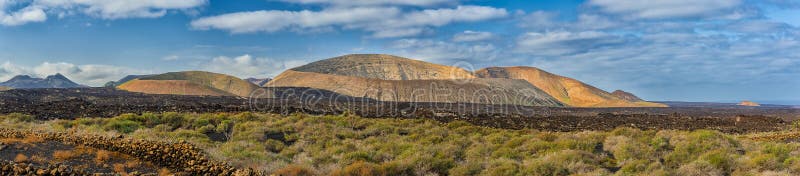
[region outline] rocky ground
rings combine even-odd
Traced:
[[[251,98],[214,96],[153,95],[127,92],[108,88],[78,88],[76,89],[18,89],[0,92],[0,114],[15,113],[29,114],[41,119],[72,119],[78,117],[109,117],[125,113],[160,112],[255,112],[327,114],[353,113],[363,117],[380,118],[431,118],[441,121],[463,120],[479,125],[492,127],[513,129],[530,128],[553,131],[606,130],[621,126],[626,126],[644,129],[679,129],[683,130],[702,129],[716,129],[724,132],[739,133],[781,130],[792,121],[800,118],[800,109],[784,107],[759,108],[755,107],[719,107],[637,108],[560,108],[504,105],[437,103],[381,102],[366,98],[343,96],[327,91],[303,88],[265,89],[254,92]]]
[[[179,175],[252,175],[257,174],[251,169],[237,169],[223,163],[219,163],[209,160],[200,149],[186,142],[170,143],[129,139],[121,136],[117,137],[110,137],[94,135],[79,135],[67,133],[38,132],[34,131],[23,131],[11,129],[0,129],[0,137],[3,141],[4,150],[0,150],[0,161],[0,171],[13,175],[26,175],[30,174],[39,175],[79,175],[103,173],[109,174],[124,173],[134,175],[174,174]],[[64,152],[69,152],[69,154],[58,154],[59,151]],[[103,155],[101,151],[109,152]],[[95,160],[103,160],[99,162]]]

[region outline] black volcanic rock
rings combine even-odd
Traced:
[[[260,78],[262,79],[256,78],[247,78],[245,80],[261,87],[265,86],[263,85],[265,84],[272,80],[271,78]]]
[[[20,75],[16,76],[9,80],[5,82],[0,83],[0,86],[5,86],[15,88],[67,88],[71,88],[88,87],[76,83],[70,80],[58,72],[57,74],[48,76],[44,78],[36,78],[26,75]]]

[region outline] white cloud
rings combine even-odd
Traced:
[[[0,25],[9,26],[23,25],[32,22],[41,22],[47,20],[47,14],[56,15],[60,18],[71,15],[78,14],[85,14],[89,16],[105,19],[144,18],[155,18],[164,16],[170,10],[189,10],[206,4],[208,0],[39,0],[14,2],[6,0],[0,0]],[[25,6],[20,9],[12,12],[8,8],[11,4]]]
[[[650,0],[646,1],[638,0],[590,0],[587,4],[598,7],[602,11],[607,13],[623,15],[625,17],[635,19],[655,19],[678,18],[704,17],[720,15],[725,12],[736,13],[729,11],[742,4],[742,0]]]
[[[162,58],[162,60],[167,61],[174,61],[180,59],[180,57],[176,55],[168,55],[170,56],[166,56]]]
[[[403,28],[393,29],[389,28],[391,29],[381,29],[377,31],[375,31],[372,35],[372,37],[377,38],[392,38],[399,37],[412,36],[416,36],[421,34],[426,31],[422,28]]]
[[[625,42],[623,38],[603,32],[593,31],[576,32],[560,31],[543,33],[531,32],[524,34],[518,38],[516,45],[515,51],[519,53],[523,53],[540,56],[551,56],[571,54],[575,54],[610,45],[621,44]]]
[[[21,25],[32,22],[40,22],[45,21],[47,18],[45,11],[38,7],[26,7],[18,11],[6,14],[4,5],[0,7],[0,25],[9,26],[14,26]]]
[[[198,7],[206,4],[208,0],[35,0],[33,4],[50,8],[53,12],[68,13],[80,12],[88,15],[105,19],[143,18],[152,18],[164,16],[168,10],[184,10]]]
[[[233,75],[240,78],[257,77],[270,77],[275,76],[286,69],[298,66],[308,62],[301,60],[294,60],[286,61],[264,58],[256,58],[248,54],[244,55],[235,57],[220,56],[212,59],[210,62],[203,64],[203,69],[208,71]]]
[[[458,1],[448,0],[400,0],[402,1],[394,0],[280,0],[280,1],[292,3],[311,4],[327,4],[339,6],[367,6],[390,5],[396,5],[419,6],[429,6],[443,4],[448,4],[455,3]]]
[[[405,12],[395,7],[365,7],[329,8],[319,11],[304,10],[300,11],[268,10],[232,13],[202,18],[192,21],[191,26],[196,29],[206,30],[211,29],[225,30],[234,33],[273,32],[284,30],[312,30],[322,28],[339,27],[343,29],[357,29],[372,32],[372,36],[380,38],[412,36],[421,34],[429,27],[437,27],[459,22],[473,22],[505,17],[509,15],[505,9],[480,6],[458,6],[454,8],[429,9],[418,11],[411,11]]]
[[[127,75],[149,73],[140,70],[123,67],[104,65],[97,65],[93,64],[87,65],[79,65],[63,62],[45,62],[39,65],[32,67],[28,67],[16,65],[10,62],[5,62],[0,69],[0,80],[5,81],[17,75],[29,75],[37,77],[45,77],[49,75],[53,75],[57,73],[61,73],[76,83],[94,86],[100,86],[109,81],[115,81]]]
[[[458,42],[464,42],[481,41],[490,39],[495,36],[493,34],[489,32],[471,31],[468,30],[461,33],[456,34],[454,35],[452,40]]]
[[[290,28],[299,28],[303,29],[314,28],[336,25],[343,25],[374,22],[392,16],[399,14],[400,10],[396,8],[386,7],[356,7],[358,8],[340,9],[328,9],[320,11],[311,11],[307,10],[299,11],[267,10],[247,12],[239,12],[226,14],[210,17],[201,18],[191,22],[192,27],[198,29],[212,29],[210,28],[225,30],[235,33],[268,32],[273,32]]]
[[[438,62],[450,60],[488,61],[493,60],[501,52],[492,44],[476,44],[472,45],[468,44],[459,44],[428,39],[401,39],[395,41],[390,44],[390,47],[397,50],[399,55],[429,61]]]

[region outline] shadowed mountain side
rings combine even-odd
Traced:
[[[464,79],[475,78],[472,73],[461,68],[430,63],[391,55],[377,54],[351,54],[313,62],[302,66],[291,69],[295,71],[320,73],[327,74],[389,80],[412,80],[435,79]]]
[[[305,72],[288,70],[271,80],[265,87],[306,87],[327,90],[349,96],[367,98],[383,101],[416,102],[457,102],[491,104],[526,105],[531,106],[564,106],[558,101],[532,85],[522,80],[500,79],[469,79],[447,80],[386,80]]]
[[[667,107],[663,104],[641,101],[634,102],[621,99],[607,92],[574,79],[557,75],[532,67],[490,67],[476,71],[476,76],[483,78],[498,78],[519,79],[526,80],[537,87],[563,103],[570,106],[581,107]]]
[[[227,75],[215,73],[199,71],[188,71],[184,72],[173,72],[145,77],[140,78],[129,81],[117,87],[132,92],[159,94],[197,95],[229,95],[247,97],[254,90],[259,87],[251,83],[235,77]]]
[[[644,101],[644,100],[635,95],[631,93],[620,90],[615,90],[612,94],[624,100],[635,102],[640,101]]]

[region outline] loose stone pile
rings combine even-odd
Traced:
[[[207,159],[201,149],[189,143],[185,142],[171,143],[124,138],[121,136],[116,138],[96,135],[76,135],[68,133],[62,133],[36,132],[28,130],[24,131],[4,128],[0,128],[0,138],[21,138],[33,136],[38,137],[43,139],[107,150],[126,154],[157,165],[174,169],[179,172],[190,175],[256,175],[253,169],[238,169],[223,163],[214,162]],[[65,173],[83,175],[83,173],[62,165],[52,166],[45,168],[35,168],[29,165],[17,164],[11,162],[0,163],[3,173],[7,171],[13,171],[14,175],[26,175],[31,173],[36,175],[50,173]]]
[[[37,175],[41,176],[48,175],[56,176],[67,175],[89,175],[81,170],[76,170],[69,166],[65,165],[58,164],[54,165],[50,165],[46,167],[38,167],[31,164],[23,164],[15,163],[11,161],[0,161],[0,175],[9,175],[7,176],[16,175]]]

